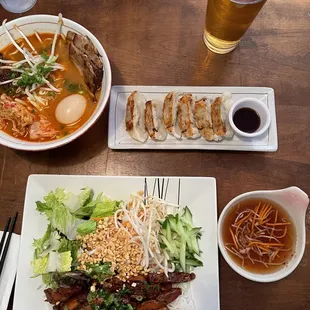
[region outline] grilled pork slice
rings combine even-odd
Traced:
[[[89,89],[91,93],[95,94],[97,90],[101,87],[103,76],[103,65],[99,53],[89,38],[85,36],[69,31],[67,34],[67,40],[69,43],[69,55],[71,60],[76,66],[84,77],[85,83]]]
[[[62,287],[57,289],[58,290],[53,290],[50,288],[44,290],[44,292],[46,296],[46,301],[47,301],[52,304],[56,304],[60,302],[63,302],[68,300],[74,295],[80,292],[81,292],[82,288],[78,286],[72,286],[70,287],[65,287],[67,288]]]
[[[154,300],[144,301],[141,305],[138,306],[137,310],[159,310],[168,309],[165,303]]]
[[[156,299],[157,301],[162,302],[166,304],[168,304],[172,302],[177,299],[181,294],[182,296],[182,292],[181,288],[172,288],[171,290],[160,294]]]
[[[174,272],[172,273],[168,273],[168,277],[163,273],[159,274],[155,273],[149,273],[147,277],[149,283],[176,283],[189,282],[195,279],[195,275],[196,274],[192,273]]]

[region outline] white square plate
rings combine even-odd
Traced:
[[[109,117],[109,127],[108,146],[112,149],[174,149],[178,150],[183,149],[220,150],[251,151],[266,151],[273,152],[277,150],[278,146],[276,120],[274,91],[272,88],[258,87],[208,87],[186,86],[113,86],[111,91]],[[232,104],[240,99],[248,97],[261,100],[269,109],[271,116],[271,124],[268,131],[264,134],[255,138],[243,138],[239,137],[235,134],[232,139],[224,139],[219,142],[210,142],[202,138],[194,140],[186,139],[178,140],[168,134],[166,141],[154,141],[149,138],[145,143],[141,143],[131,138],[125,129],[125,114],[127,99],[132,91],[137,90],[144,94],[147,100],[155,99],[163,101],[168,92],[172,91],[181,92],[188,92],[199,98],[206,96],[210,98],[214,98],[220,95],[224,92],[230,92],[232,95]]]
[[[128,200],[130,193],[139,191],[144,189],[145,177],[116,177],[94,176],[69,176],[47,175],[31,175],[28,180],[25,200],[20,250],[14,300],[14,310],[50,309],[49,303],[45,302],[44,287],[42,287],[41,277],[32,278],[31,262],[33,255],[32,243],[34,238],[40,238],[46,230],[47,220],[37,211],[35,202],[41,199],[51,191],[58,187],[64,188],[74,193],[78,193],[81,188],[89,186],[97,193],[102,191],[114,199],[121,200]],[[195,310],[205,310],[207,304],[209,310],[220,310],[219,299],[218,258],[217,237],[217,213],[216,190],[216,182],[214,178],[180,178],[180,191],[178,191],[179,178],[169,178],[169,183],[166,200],[176,204],[178,200],[178,192],[180,192],[180,204],[189,206],[193,214],[194,225],[204,228],[200,244],[204,266],[195,270],[196,278],[191,284],[192,297],[195,303]],[[149,194],[152,190],[155,178],[149,176],[147,180]]]

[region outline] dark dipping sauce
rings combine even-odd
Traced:
[[[254,109],[249,108],[245,107],[247,108],[241,108],[234,113],[233,117],[233,121],[236,127],[243,132],[248,133],[253,133],[257,131],[259,129],[261,122],[260,116],[258,114]]]

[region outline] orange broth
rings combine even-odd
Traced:
[[[294,254],[296,239],[296,233],[293,221],[287,212],[282,206],[268,199],[258,198],[253,198],[249,199],[246,199],[233,206],[225,217],[223,222],[222,235],[225,246],[228,254],[235,262],[246,270],[256,273],[272,273],[286,265],[286,264]],[[283,234],[279,230],[284,227],[280,225],[289,221],[290,225],[286,225],[286,233],[283,237],[279,239],[284,246],[278,253],[272,262],[272,264],[268,264],[268,256],[265,254],[261,257],[252,251],[250,253],[251,257],[256,261],[252,262],[250,259],[246,259],[242,262],[241,258],[228,251],[227,247],[231,249],[235,248],[234,241],[230,230],[236,232],[235,220],[238,223],[246,224],[248,220],[246,216],[238,218],[238,215],[247,210],[251,210],[257,212],[257,206],[261,206],[266,205],[270,206],[270,211],[265,221],[271,223],[268,225],[274,225],[276,222],[278,226],[274,226],[273,237]],[[271,235],[266,232],[261,235],[265,237],[258,237],[257,240],[267,244],[275,241],[266,237]],[[263,263],[257,261],[261,259]],[[249,233],[247,236],[252,237]]]
[[[48,106],[39,111],[29,103],[31,107],[31,112],[39,118],[39,114],[44,115],[54,129],[59,130],[59,134],[55,137],[51,139],[50,138],[40,139],[40,141],[47,141],[61,138],[72,133],[82,126],[91,116],[96,108],[97,105],[93,98],[88,91],[84,81],[83,77],[79,71],[69,58],[69,50],[68,45],[61,35],[59,35],[56,46],[55,55],[59,55],[56,61],[66,67],[64,71],[57,70],[49,75],[53,77],[53,87],[61,88],[61,92],[59,93],[54,92],[54,98],[50,100]],[[78,84],[82,86],[82,95],[86,98],[87,102],[85,111],[81,118],[74,124],[65,125],[58,122],[55,116],[55,110],[59,102],[65,97],[74,94],[66,88],[66,83],[74,84]],[[43,42],[42,44],[34,34],[27,37],[39,54],[44,53],[50,54],[51,47],[54,35],[53,33],[40,33],[39,35]],[[12,43],[0,51],[3,55],[5,59],[18,61],[24,59],[20,52],[15,53],[17,50]],[[4,130],[8,134],[12,136],[12,123],[10,121]],[[20,39],[16,41],[20,46],[24,46],[29,50],[28,46],[24,39]],[[29,133],[25,136],[19,136],[16,138],[28,141],[35,141],[29,139]],[[26,95],[15,97],[21,99],[26,99]],[[2,92],[0,89],[0,95]]]

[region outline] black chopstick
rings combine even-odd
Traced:
[[[0,266],[0,276],[3,269],[6,257],[8,251],[11,238],[13,232],[15,227],[16,221],[18,216],[18,212],[17,211],[13,219],[12,224],[9,231],[9,234],[7,238],[3,252],[1,257]]]
[[[3,247],[7,232],[8,232],[8,229],[11,221],[11,217],[8,218],[4,231],[3,232],[3,233],[0,244],[0,258],[1,256],[1,252],[2,254]]]

